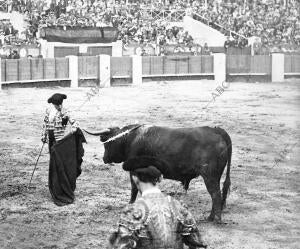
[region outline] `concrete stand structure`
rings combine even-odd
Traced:
[[[111,68],[110,63],[111,65],[110,58],[112,58],[108,55],[100,55],[99,58],[99,76],[100,86],[103,87],[110,87],[111,85]]]
[[[132,57],[132,84],[134,85],[138,85],[142,83],[142,56],[134,55]]]
[[[284,54],[278,53],[273,53],[272,56],[272,73],[271,78],[272,82],[283,82],[284,80]]]
[[[222,53],[217,53],[213,55],[214,57],[214,73],[215,81],[219,83],[226,81],[226,55]]]
[[[68,56],[69,62],[69,77],[71,80],[71,87],[73,88],[77,88],[79,83],[78,71],[78,57],[76,56]]]

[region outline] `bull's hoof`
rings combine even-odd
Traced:
[[[213,222],[215,218],[214,219],[214,215],[209,215],[206,220],[210,222]]]
[[[221,217],[216,216],[214,220],[214,223],[217,224],[222,224]]]
[[[221,219],[222,218],[214,215],[211,215],[207,217],[207,221],[212,222],[214,222],[216,224],[221,224],[222,223]]]
[[[226,202],[222,204],[221,209],[222,210],[224,210],[226,207]]]

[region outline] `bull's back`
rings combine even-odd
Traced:
[[[200,146],[205,147],[210,146],[217,143],[222,142],[222,137],[218,134],[216,134],[213,128],[207,127],[180,128],[173,128],[154,126],[149,128],[142,132],[141,137],[148,146],[152,149],[159,150],[165,153],[175,154],[182,151],[185,148],[189,150],[193,150]]]

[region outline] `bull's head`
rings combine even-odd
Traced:
[[[115,140],[105,143],[107,141],[111,138],[121,133],[122,131],[123,130],[118,127],[114,127],[106,129],[96,132],[92,132],[85,130],[88,134],[100,137],[100,141],[104,143],[105,152],[104,153],[103,160],[105,164],[110,163],[120,163],[124,161],[125,157],[124,153],[125,149],[123,145],[124,140],[123,138],[119,138]]]

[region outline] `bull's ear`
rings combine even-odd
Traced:
[[[102,134],[104,135],[100,135],[100,141],[102,142],[104,142],[109,138],[108,134]]]
[[[119,127],[115,126],[108,128],[110,131],[111,132],[117,132],[121,130]]]

